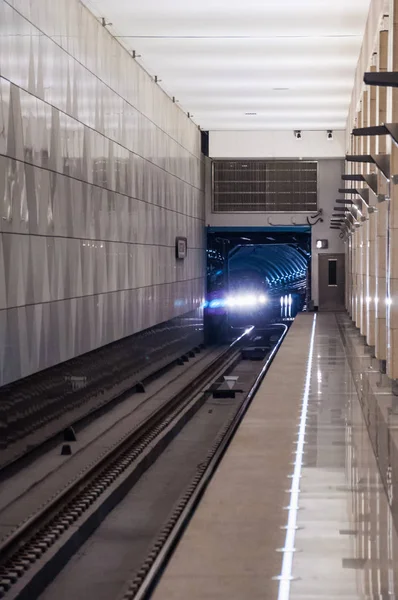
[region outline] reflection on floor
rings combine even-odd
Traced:
[[[395,448],[391,434],[395,424],[391,420],[391,411],[386,410],[388,424],[385,433],[388,438],[386,447],[380,447],[380,434],[383,430],[383,413],[380,402],[388,409],[387,404],[393,402],[387,387],[380,387],[380,377],[358,333],[345,315],[320,314],[317,320],[311,376],[302,475],[300,483],[299,507],[293,564],[290,596],[292,600],[307,600],[390,599],[398,597],[398,539],[391,512],[394,505],[392,480],[391,447]],[[381,463],[383,481],[380,475],[368,430],[368,426],[376,452],[384,454]],[[346,357],[353,368],[352,374]],[[387,464],[385,473],[383,459]]]

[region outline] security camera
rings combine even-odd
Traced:
[[[296,139],[300,139],[302,138],[302,134],[300,130],[296,130],[295,129],[294,134],[296,138]]]
[[[333,132],[332,130],[328,130],[327,133],[327,139],[329,140],[333,140]]]

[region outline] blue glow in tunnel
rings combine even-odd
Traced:
[[[229,260],[229,281],[231,286],[238,285],[240,281],[249,279],[258,280],[262,279],[266,281],[271,289],[274,287],[289,286],[297,284],[303,281],[306,276],[308,265],[308,258],[294,244],[270,244],[266,245],[248,245],[236,247],[230,255]]]

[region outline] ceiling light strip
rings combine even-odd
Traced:
[[[306,376],[302,401],[302,405],[296,455],[290,496],[289,508],[285,542],[283,550],[283,556],[281,574],[279,578],[279,583],[278,600],[288,600],[290,595],[290,586],[292,578],[292,572],[293,556],[295,549],[295,537],[297,525],[297,521],[299,490],[299,485],[301,476],[306,428],[306,424],[308,409],[310,385],[312,369],[313,355],[317,315],[314,314],[311,334]]]

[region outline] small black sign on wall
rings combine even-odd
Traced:
[[[183,237],[177,237],[176,240],[176,258],[182,260],[186,258],[187,254],[187,238]]]

